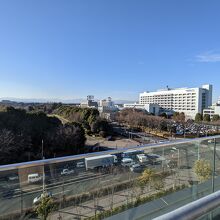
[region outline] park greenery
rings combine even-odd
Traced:
[[[107,120],[103,119],[104,118],[99,117],[99,112],[97,109],[93,108],[83,108],[72,106],[64,106],[64,105],[59,107],[53,111],[53,114],[60,116],[67,120],[71,122],[76,122],[81,124],[85,130],[85,132],[89,135],[93,135],[91,134],[98,135],[105,137],[111,135],[112,135],[112,127]]]
[[[97,109],[89,108],[82,108],[73,106],[63,105],[59,103],[52,104],[38,105],[28,106],[27,110],[6,106],[0,106],[0,164],[5,164],[28,161],[33,160],[42,159],[42,140],[43,142],[43,154],[45,158],[50,158],[54,157],[78,154],[86,152],[85,146],[86,134],[105,137],[112,135],[113,131],[110,123],[106,120],[99,117],[99,113]],[[65,124],[60,119],[65,118]]]
[[[44,146],[44,155],[46,158],[83,153],[84,151],[85,139],[86,141],[84,129],[81,124],[76,122],[71,122],[63,125],[60,120],[55,117],[49,117],[44,113],[40,112],[32,113],[28,113],[24,110],[18,109],[11,107],[7,107],[0,112],[0,164],[6,164],[25,161],[41,159],[42,157],[42,139]]]

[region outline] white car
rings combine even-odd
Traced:
[[[76,167],[79,168],[84,168],[85,167],[85,163],[83,162],[77,162]]]
[[[14,174],[16,175],[12,175],[8,177],[9,182],[10,181],[14,181],[19,179],[18,175]]]
[[[64,169],[63,169],[61,173],[61,175],[69,175],[74,173],[74,170]]]
[[[135,164],[136,163],[132,160],[134,159],[128,158],[123,158],[121,161],[121,165],[124,167],[129,167]]]
[[[130,166],[130,171],[140,173],[144,171],[144,169],[145,169],[147,168],[143,165],[137,164],[133,164],[135,165]]]
[[[28,181],[29,185],[31,183],[36,183],[42,180],[43,178],[44,177],[39,175],[41,174],[35,173],[31,174],[29,174],[28,177]]]
[[[33,203],[35,205],[37,205],[43,197],[52,197],[52,193],[50,192],[46,192],[44,193],[43,193],[40,195],[34,198]]]

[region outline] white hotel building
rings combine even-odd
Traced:
[[[152,103],[154,104],[158,104],[161,108],[177,112],[184,112],[186,116],[186,118],[189,118],[194,119],[196,114],[199,113],[203,113],[203,109],[207,108],[207,107],[212,105],[212,85],[207,84],[209,85],[204,85],[200,88],[182,88],[172,89],[168,88],[165,90],[161,90],[154,92],[146,92],[140,93],[139,100],[139,104],[143,104],[143,105]]]

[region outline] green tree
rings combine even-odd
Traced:
[[[201,113],[197,113],[195,117],[195,121],[197,122],[201,122],[203,119],[203,117]]]
[[[201,181],[208,180],[210,178],[212,170],[211,167],[210,162],[206,160],[202,159],[195,161],[194,167],[194,171],[199,179]]]
[[[39,216],[41,220],[46,220],[49,215],[55,208],[55,206],[53,202],[52,198],[51,198],[47,196],[43,196],[41,199],[39,204],[37,205],[36,210],[37,215]]]
[[[210,115],[206,114],[205,114],[203,118],[204,121],[209,122],[210,122]]]
[[[220,116],[218,114],[214,114],[216,115],[213,115],[212,120],[214,122],[220,120]]]
[[[107,120],[99,118],[97,118],[97,120],[92,123],[91,126],[91,132],[100,134],[100,136],[105,137],[107,135],[112,135],[113,131],[113,129],[111,125],[109,124]]]
[[[167,114],[166,113],[162,113],[161,115],[160,113],[160,117],[167,118]]]
[[[86,137],[85,139],[85,133],[83,128],[81,124],[74,122],[76,123],[68,123],[60,127],[54,132],[48,133],[45,142],[44,140],[45,146],[45,154],[49,156],[50,156],[51,152],[55,153],[55,154],[60,156],[71,155],[82,153],[83,153],[83,149],[85,144]]]
[[[63,125],[59,119],[55,117],[48,117],[45,113],[39,112],[35,112],[27,113],[26,111],[12,108],[13,107],[8,107],[5,112],[0,112],[0,164],[12,163],[25,161],[30,160],[41,159],[41,148],[42,138],[44,141],[44,154],[47,159],[55,156],[53,155],[59,156],[74,155],[72,154],[84,153],[85,135],[84,129],[80,123],[71,123]],[[17,156],[19,153],[19,157]]]
[[[4,130],[0,130],[0,164],[8,164],[14,162],[21,162],[26,160],[27,161],[29,157],[29,153],[31,148],[31,140],[29,136],[26,136],[22,134],[22,133],[18,135],[11,131],[6,129],[2,129]],[[19,158],[18,156],[19,154]]]

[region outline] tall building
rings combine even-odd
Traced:
[[[196,114],[198,113],[202,113],[204,109],[211,105],[212,103],[212,85],[208,84],[198,88],[180,88],[172,89],[168,87],[167,88],[163,90],[159,90],[155,92],[146,92],[140,93],[139,98],[139,103],[142,104],[148,104],[152,103],[154,104],[158,104],[161,108],[177,112],[184,112],[186,116],[186,118],[190,118],[194,119]]]
[[[98,108],[100,113],[108,113],[117,111],[118,109],[114,104],[114,103],[111,98],[112,97],[108,97],[107,99],[100,100],[99,106]]]
[[[85,108],[98,108],[98,104],[95,100],[94,102],[94,96],[93,95],[89,95],[88,94],[87,99],[85,102],[81,102],[80,107]]]

